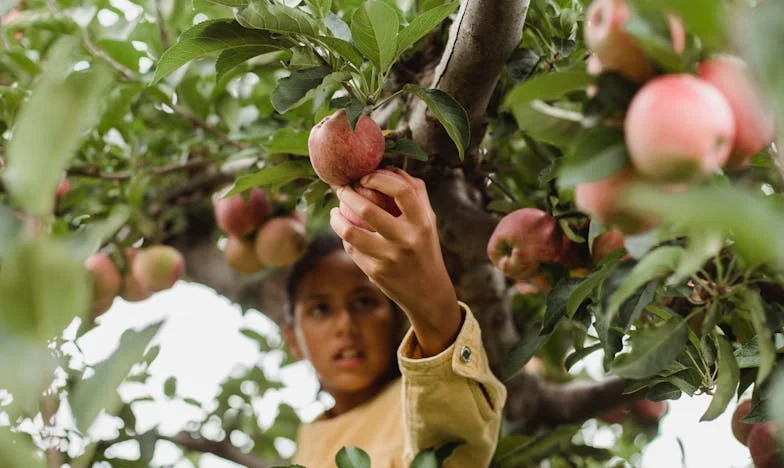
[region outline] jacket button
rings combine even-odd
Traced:
[[[472,354],[472,353],[471,349],[467,346],[463,346],[461,349],[460,353],[460,357],[463,362],[466,363],[470,362]]]

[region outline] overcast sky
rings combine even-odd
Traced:
[[[261,355],[253,341],[238,332],[242,327],[249,328],[279,340],[276,326],[260,313],[252,312],[243,318],[238,307],[205,286],[180,282],[174,289],[158,294],[144,302],[131,304],[117,299],[112,309],[99,319],[100,325],[78,341],[89,363],[100,361],[112,352],[122,332],[129,328],[140,328],[152,322],[166,320],[155,342],[161,343],[161,352],[150,370],[152,377],[146,386],[128,384],[119,391],[126,401],[138,395],[151,394],[156,401],[137,405],[137,430],[144,431],[158,424],[161,432],[174,433],[189,420],[199,420],[203,414],[200,409],[165,398],[162,390],[163,382],[173,374],[178,380],[178,394],[208,403],[217,393],[220,381],[237,368],[256,364],[261,365],[270,378],[281,378],[287,387],[281,391],[271,391],[256,408],[266,425],[274,415],[277,404],[281,399],[291,404],[305,420],[312,420],[324,407],[315,401],[317,383],[310,368],[302,363],[290,366],[282,373],[279,368],[280,356]],[[699,418],[709,404],[710,397],[705,396],[670,402],[670,410],[661,422],[660,435],[645,451],[642,466],[646,468],[681,467],[680,450],[676,441],[679,437],[685,446],[687,468],[750,467],[751,463],[747,449],[735,440],[730,431],[730,410],[713,422],[700,423]],[[159,442],[155,458],[156,466],[176,463],[181,453],[171,443]],[[233,467],[238,466],[208,455],[201,458],[200,466],[206,468]],[[613,433],[610,428],[597,432],[592,443],[598,446],[612,443]],[[132,457],[139,452],[132,444],[115,451],[117,456]],[[108,417],[94,429],[109,433],[116,425]],[[294,447],[284,443],[279,448],[290,454]],[[189,461],[175,464],[177,468],[193,466]],[[593,365],[601,361],[597,352],[592,358]]]

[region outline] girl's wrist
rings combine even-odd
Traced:
[[[419,344],[425,357],[437,355],[449,347],[457,337],[463,321],[463,314],[456,296],[452,293],[429,303],[426,310],[415,312],[411,310],[407,313],[414,329]]]

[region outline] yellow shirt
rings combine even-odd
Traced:
[[[488,466],[495,450],[506,393],[505,387],[490,371],[478,323],[468,307],[461,303],[465,316],[460,332],[452,345],[436,356],[418,359],[418,346],[412,329],[407,334],[397,351],[402,378],[391,383],[372,400],[332,419],[320,419],[300,427],[297,438],[298,450],[294,458],[295,463],[311,468],[335,468],[335,453],[345,446],[358,446],[370,455],[373,468],[406,468],[417,453],[428,448],[437,448],[452,442],[463,442],[447,460],[444,466],[450,468],[476,468]]]

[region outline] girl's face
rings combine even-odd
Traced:
[[[331,394],[362,391],[378,384],[387,375],[394,358],[394,350],[397,344],[396,336],[402,325],[400,314],[393,309],[389,300],[367,277],[344,251],[338,250],[323,258],[300,280],[294,301],[294,319],[292,324],[283,331],[295,358],[309,360],[315,369],[322,386]]]

